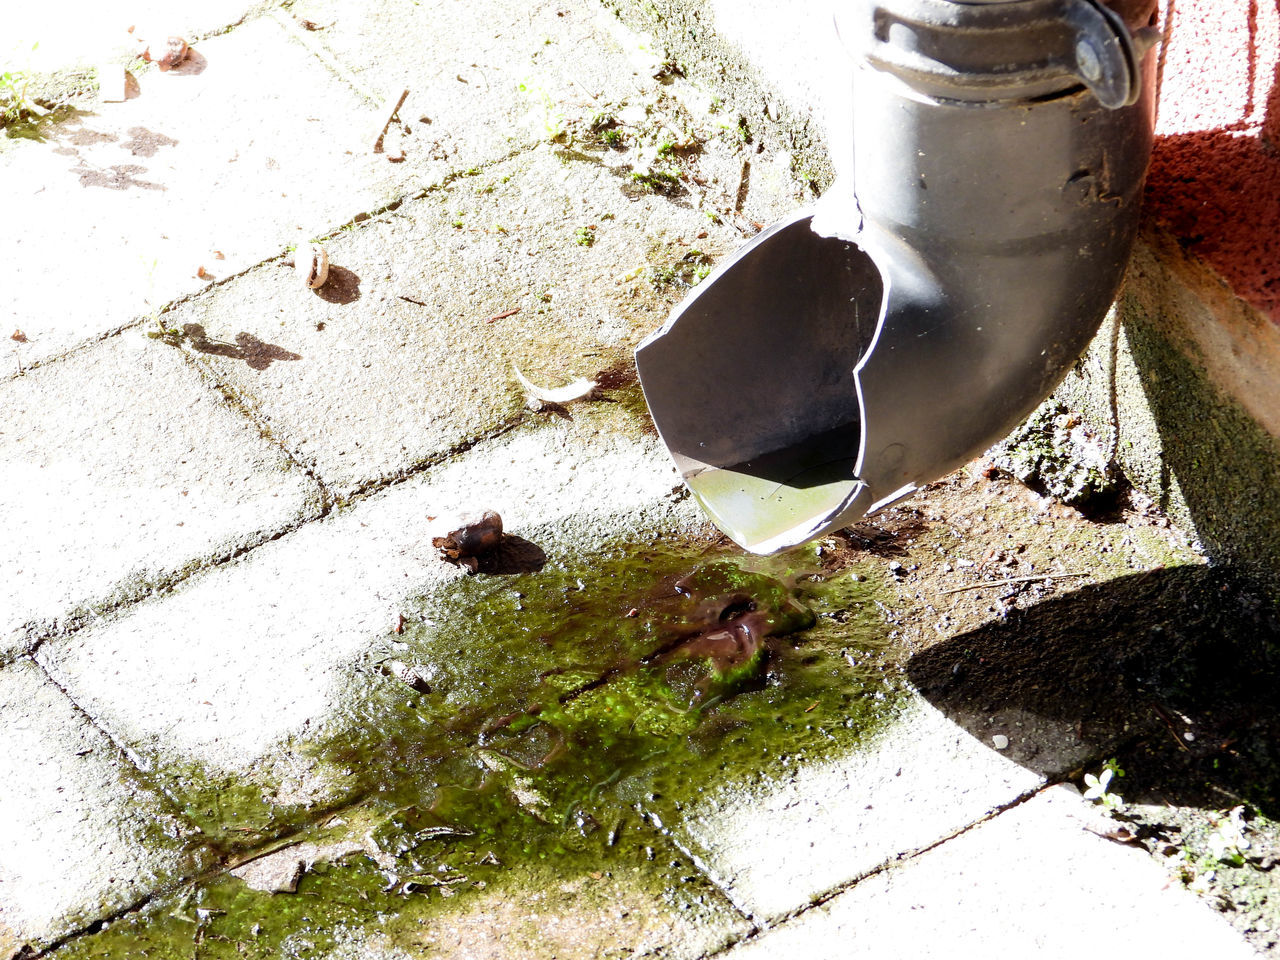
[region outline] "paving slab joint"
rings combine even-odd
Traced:
[[[510,432],[526,421],[530,415],[522,411],[501,421],[480,433],[460,441],[452,446],[404,469],[396,475],[377,478],[360,485],[334,504],[343,507],[366,499],[376,494],[407,481],[473,449],[486,442],[497,439]]]
[[[25,659],[30,660],[51,686],[59,692],[74,713],[116,749],[118,762],[128,765],[139,779],[153,788],[167,806],[166,814],[186,827],[186,835],[194,837],[202,832],[184,813],[181,805],[161,781],[151,776],[146,767],[127,746],[114,737],[110,731],[98,723],[92,714],[83,708],[63,685],[30,653],[9,662]],[[171,878],[135,901],[96,918],[79,930],[70,932],[36,950],[27,945],[14,956],[13,960],[32,960],[50,953],[77,937],[97,932],[106,924],[140,909],[156,898],[166,896],[203,875],[218,872],[207,868],[190,874]]]
[[[238,19],[228,22],[217,28],[200,33],[186,39],[192,45],[211,38],[226,35],[253,19],[268,15],[272,8],[277,6],[276,0],[262,0],[264,1],[246,10]],[[284,0],[283,5],[289,7],[293,5],[294,0]]]
[[[229,555],[220,562],[241,556],[250,550],[279,538],[306,523],[321,519],[330,513],[335,502],[335,497],[330,489],[308,464],[297,458],[289,448],[276,437],[268,422],[260,416],[255,407],[233,388],[218,377],[210,366],[196,359],[185,350],[180,350],[183,361],[193,369],[203,382],[220,395],[226,405],[249,422],[264,441],[278,450],[295,467],[311,480],[319,490],[321,503],[317,513],[266,538]]]
[[[103,331],[73,345],[59,353],[43,358],[24,363],[19,359],[16,373],[8,374],[0,383],[1,385],[15,381],[31,372],[49,365],[73,358],[97,345],[138,327],[152,318],[148,317],[133,320],[113,328]]]
[[[292,41],[303,47],[309,53],[323,64],[331,73],[354,91],[371,106],[382,109],[387,106],[386,101],[375,92],[365,87],[345,65],[317,39],[307,35],[288,13],[287,8],[278,8],[270,12],[269,17],[282,28]]]
[[[734,948],[762,936],[816,908],[821,907],[865,881],[928,853],[968,833],[1008,811],[1018,807],[1059,785],[1066,776],[1045,783],[997,806],[981,817],[923,846],[899,854],[827,891],[806,904],[768,923],[762,924],[759,919],[746,911],[730,898],[728,892],[708,874],[695,858],[695,863],[708,879],[753,925],[753,929],[742,937],[709,955],[707,959],[725,955]],[[681,849],[688,856],[692,857],[691,852]]]
[[[250,543],[242,544],[225,553],[193,560],[171,574],[148,586],[147,591],[117,599],[92,608],[74,611],[61,620],[62,628],[42,631],[38,625],[28,625],[26,629],[31,639],[29,645],[16,656],[0,659],[0,667],[34,653],[51,640],[70,637],[95,624],[103,618],[132,606],[150,597],[170,593],[192,577],[202,573],[234,562],[252,551],[295,532],[309,523],[322,519],[332,511],[334,501],[327,488],[299,463],[299,468],[316,483],[321,493],[322,508],[313,515],[289,524]]]

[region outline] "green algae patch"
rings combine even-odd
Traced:
[[[887,673],[867,672],[865,665],[885,654],[867,583],[845,575],[830,580],[818,573],[810,552],[768,561],[713,556],[699,562],[680,549],[654,548],[603,553],[585,567],[549,565],[540,572],[498,580],[474,578],[451,585],[446,595],[424,598],[419,614],[359,673],[373,682],[347,696],[353,714],[340,735],[323,742],[316,752],[362,782],[359,790],[417,804],[444,786],[471,789],[491,776],[530,781],[528,789],[559,810],[553,818],[566,823],[583,796],[601,797],[639,769],[713,752],[714,730],[754,731],[755,737],[778,737],[780,713],[804,715],[796,730],[854,729],[864,719],[855,704],[885,696]],[[416,689],[374,668],[392,655],[421,681]]]
[[[334,862],[309,865],[290,893],[256,889],[234,876],[220,875],[153,902],[53,951],[60,960],[114,957],[189,958],[303,958],[369,956],[471,956],[469,949],[501,939],[520,944],[523,956],[594,957],[664,948],[669,955],[697,956],[715,950],[750,928],[684,857],[665,846],[659,836],[638,834],[607,849],[602,840],[547,843],[540,822],[505,801],[494,824],[503,828],[499,844],[483,832],[442,835],[418,809],[394,816],[395,829],[373,832],[389,843],[386,851],[373,843]]]
[[[538,573],[458,580],[406,610],[402,633],[387,633],[354,669],[339,712],[293,759],[338,778],[327,813],[304,804],[283,805],[265,821],[269,796],[247,786],[200,812],[229,839],[287,860],[291,847],[263,843],[273,833],[290,841],[346,841],[350,848],[332,863],[305,864],[295,892],[268,893],[222,873],[62,947],[57,956],[220,957],[334,957],[365,940],[420,956],[465,949],[479,916],[512,909],[494,904],[538,903],[508,919],[517,928],[528,913],[560,911],[565,929],[532,931],[554,956],[597,956],[609,944],[657,948],[693,937],[701,951],[719,948],[750,926],[664,834],[698,795],[716,786],[788,775],[798,760],[848,752],[887,718],[899,686],[870,583],[850,572],[822,573],[812,548],[777,558],[744,558],[722,548],[659,544],[644,548],[619,545],[578,565],[549,563]],[[595,890],[598,917],[582,904],[583,889]],[[622,939],[597,941],[610,928]],[[612,903],[633,905],[616,917]]]
[[[899,688],[891,650],[873,601],[875,588],[854,573],[822,574],[810,549],[781,558],[692,557],[689,549],[658,547],[605,552],[583,567],[549,565],[541,572],[498,581],[475,578],[453,584],[447,595],[424,598],[420,612],[389,645],[423,682],[418,690],[371,668],[360,672],[374,681],[350,702],[363,720],[318,748],[328,761],[356,772],[373,807],[414,806],[455,827],[516,846],[494,854],[505,861],[576,849],[592,837],[590,860],[617,845],[638,820],[637,805],[659,794],[680,802],[709,784],[759,775],[762,769],[851,749],[888,719]]]

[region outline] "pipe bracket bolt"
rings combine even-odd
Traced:
[[[1076,64],[1082,78],[1091,83],[1097,83],[1102,77],[1103,72],[1101,60],[1097,52],[1087,38],[1081,38],[1077,43],[1075,49]]]

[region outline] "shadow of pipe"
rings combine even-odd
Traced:
[[[1074,763],[1095,762],[1112,753],[1126,758],[1125,799],[1220,808],[1239,796],[1273,818],[1280,809],[1280,616],[1218,568],[1187,566],[1123,577],[1052,599],[922,651],[908,662],[907,674],[922,695],[981,742],[991,746],[993,730],[1010,739],[1002,754],[1039,774],[1055,778],[1071,772],[1059,766],[1064,751],[1041,748],[1054,738],[1074,740],[1080,748]]]

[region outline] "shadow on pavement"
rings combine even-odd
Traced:
[[[331,264],[326,282],[315,291],[317,296],[328,302],[338,304],[349,304],[359,299],[361,295],[359,288],[360,277],[352,271],[342,266]]]
[[[496,575],[511,575],[537,572],[545,566],[547,557],[543,549],[535,543],[517,535],[503,534],[502,539],[496,547],[477,558],[478,565],[477,572]]]
[[[1122,577],[1011,613],[1008,618],[944,642],[913,657],[907,667],[909,678],[929,701],[982,742],[991,745],[992,719],[1011,716],[1082,744],[1110,744],[1126,767],[1125,799],[1218,809],[1246,800],[1272,819],[1280,812],[1280,617],[1221,569],[1187,566]],[[1053,768],[1056,751],[1036,752],[1033,735],[1012,737],[1003,754],[1042,775],[1059,776],[1069,771]]]
[[[209,338],[204,327],[198,324],[184,324],[180,338],[187,341],[192,348],[198,352],[245,361],[247,365],[256,370],[265,370],[275,361],[299,360],[302,356],[275,345],[267,343],[246,331],[236,334],[234,343]]]

